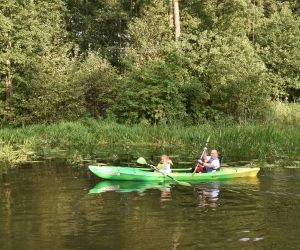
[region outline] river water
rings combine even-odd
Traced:
[[[196,184],[192,187],[187,187],[150,183],[116,182],[102,181],[95,177],[85,168],[76,169],[68,167],[63,161],[50,162],[25,166],[18,169],[11,170],[0,178],[0,249],[149,249],[300,249],[300,169],[279,167],[275,168],[263,168],[257,178],[242,178],[229,181]]]

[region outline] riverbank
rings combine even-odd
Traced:
[[[85,161],[92,161],[98,158],[105,151],[112,152],[111,158],[118,158],[118,153],[130,152],[143,155],[141,148],[145,150],[166,151],[174,154],[186,151],[186,156],[192,158],[197,157],[202,144],[210,134],[211,138],[209,148],[218,148],[226,159],[237,160],[247,160],[256,159],[269,162],[286,159],[295,161],[299,160],[300,142],[299,126],[295,125],[282,126],[274,125],[255,125],[251,124],[228,126],[218,126],[206,125],[185,127],[181,126],[151,126],[147,127],[140,125],[129,126],[101,120],[89,119],[73,122],[61,122],[50,125],[35,125],[16,128],[2,128],[0,132],[0,160],[2,168],[14,167],[27,162],[50,157],[59,157],[66,158],[75,165]]]

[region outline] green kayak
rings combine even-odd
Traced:
[[[89,166],[89,169],[97,176],[104,179],[113,180],[139,181],[155,181],[159,182],[172,181],[171,179],[164,175],[158,172],[152,172],[147,169],[143,169],[128,167],[102,166]],[[170,175],[175,178],[179,181],[190,181],[188,182],[203,181],[216,180],[229,179],[239,177],[255,177],[261,168],[246,168],[226,167],[222,167],[220,171],[213,172],[207,173],[195,173],[197,174],[188,173],[182,169],[179,170],[173,169]]]

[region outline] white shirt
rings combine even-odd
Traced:
[[[220,163],[219,159],[217,159],[213,160],[210,164],[215,168],[213,169],[216,169],[220,168]],[[212,156],[208,156],[207,159],[209,161],[211,157]]]
[[[170,174],[171,172],[171,164],[166,163],[162,165],[165,167],[160,171],[166,174]]]

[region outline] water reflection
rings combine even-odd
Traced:
[[[91,189],[89,190],[89,194],[95,194],[100,193],[111,192],[111,191],[124,193],[133,192],[143,193],[147,190],[151,189],[155,189],[160,191],[160,201],[164,202],[172,200],[172,187],[176,187],[174,184],[157,182],[148,182],[126,181],[102,181],[97,184]],[[218,203],[220,192],[220,183],[215,182],[213,183],[206,183],[194,185],[190,190],[191,195],[195,191],[197,195],[197,206],[201,208],[208,207],[215,209],[218,207]]]
[[[123,193],[130,192],[138,192],[142,193],[148,189],[160,189],[162,193],[162,197],[169,197],[170,193],[170,184],[168,183],[152,182],[147,182],[127,181],[101,181],[91,189],[89,190],[89,194],[102,193],[110,191],[123,192]]]
[[[59,164],[57,168],[52,166],[33,169],[20,169],[11,171],[5,180],[0,178],[0,249],[128,249],[132,250],[147,249],[272,249],[298,249],[300,245],[299,239],[300,219],[300,201],[299,197],[300,183],[300,170],[279,168],[275,169],[263,169],[259,178],[240,178],[224,181],[196,183],[191,187],[159,183],[102,181],[89,191],[92,194],[87,194],[86,187],[93,185],[92,180],[87,178],[85,170],[76,172]]]
[[[192,187],[184,187],[173,184],[175,183],[148,182],[126,181],[101,181],[89,190],[89,194],[94,194],[110,192],[125,193],[133,193],[135,192],[139,194],[150,194],[150,190],[159,190],[159,195],[156,199],[163,203],[170,201],[177,202],[178,192],[184,192],[186,197],[192,197],[194,192],[194,196],[195,206],[202,209],[208,209],[215,210],[219,208],[221,193],[229,203],[234,204],[239,202],[236,198],[237,196],[241,197],[246,196],[240,199],[248,199],[251,197],[250,193],[259,191],[259,178],[240,178],[242,179],[217,181],[213,182],[194,183]],[[246,195],[241,189],[241,187],[246,188]]]
[[[202,185],[197,185],[195,188],[195,190],[197,194],[198,207],[200,208],[209,207],[213,209],[217,209],[218,205],[219,196],[220,194],[219,183],[208,183],[210,184]]]
[[[160,200],[162,202],[170,201],[172,199],[171,194],[171,188],[169,187],[161,187],[160,189],[161,193]]]

